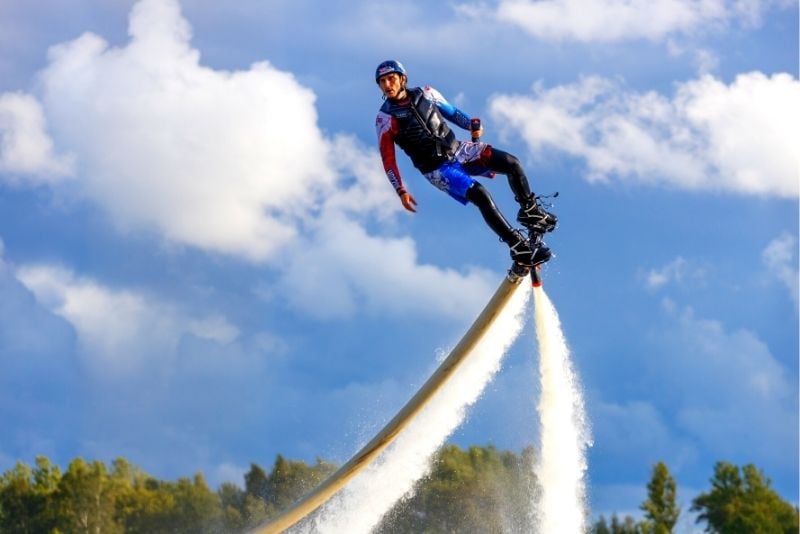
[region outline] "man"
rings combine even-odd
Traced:
[[[416,201],[404,186],[396,163],[394,144],[400,146],[415,166],[432,184],[463,204],[470,202],[477,206],[489,227],[509,246],[512,260],[524,266],[535,266],[548,260],[552,254],[537,238],[555,227],[556,217],[542,209],[531,190],[518,158],[482,142],[459,142],[445,120],[470,131],[473,120],[451,104],[437,91],[429,86],[408,88],[406,70],[399,61],[391,60],[382,63],[376,68],[375,79],[385,99],[376,120],[380,151],[387,176],[407,211],[416,212]],[[516,220],[528,229],[530,240],[511,226],[498,209],[488,191],[472,177],[477,176],[493,177],[495,173],[505,174],[516,200],[521,206]],[[483,133],[481,128],[472,134],[476,140]]]

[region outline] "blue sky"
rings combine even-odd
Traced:
[[[779,0],[630,1],[502,0],[475,3],[260,1],[82,0],[65,9],[58,2],[34,0],[0,4],[0,414],[0,470],[43,453],[62,463],[78,455],[106,460],[121,454],[153,474],[172,478],[202,469],[214,483],[239,478],[252,460],[268,466],[276,454],[343,461],[421,385],[438,353],[455,343],[506,270],[509,257],[472,206],[462,207],[426,183],[401,154],[401,173],[419,202],[419,214],[406,214],[384,176],[376,149],[374,118],[382,100],[372,78],[376,63],[391,57],[405,62],[412,84],[431,84],[468,113],[483,118],[486,140],[521,157],[535,192],[556,192],[560,228],[547,240],[557,255],[545,270],[547,292],[558,308],[585,390],[595,443],[590,452],[589,488],[593,513],[635,512],[653,463],[664,460],[678,480],[683,504],[706,485],[716,460],[758,464],[785,497],[798,502],[798,146],[800,117],[797,4]],[[453,441],[518,449],[536,440],[534,338],[529,327]],[[487,184],[501,208],[513,217],[515,203],[503,177]]]

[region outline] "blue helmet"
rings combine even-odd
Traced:
[[[394,60],[388,60],[379,64],[376,69],[375,76],[376,84],[382,76],[392,73],[396,73],[407,77],[406,71],[402,64],[398,61]]]

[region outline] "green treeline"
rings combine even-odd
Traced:
[[[319,460],[312,464],[287,460],[279,455],[269,471],[253,463],[244,477],[244,487],[226,482],[213,492],[201,474],[172,481],[158,480],[120,458],[110,464],[74,459],[64,471],[44,457],[37,457],[34,467],[19,463],[0,477],[0,534],[146,533],[151,534],[232,534],[242,532],[279,512],[331,474],[336,466]],[[384,518],[377,531],[383,533],[432,533],[517,532],[527,531],[530,495],[538,490],[532,473],[533,451],[529,448],[518,454],[490,447],[471,447],[467,450],[449,445],[438,452],[430,475],[420,482],[414,496],[397,504]],[[740,467],[722,461],[715,466],[710,489],[693,500],[691,508],[709,533],[798,533],[798,511],[775,493],[766,477],[752,465]],[[662,462],[654,466],[640,520],[602,517],[590,527],[594,534],[642,534],[671,532],[680,515],[675,481]]]
[[[20,462],[0,477],[0,534],[63,534],[94,533],[169,534],[238,533],[274,514],[314,487],[335,469],[333,465],[320,461],[310,466],[303,462],[289,461],[278,455],[270,473],[254,463],[246,474],[244,490],[233,483],[223,483],[216,492],[210,489],[202,474],[173,481],[158,480],[120,458],[112,462],[110,469],[101,461],[88,462],[79,458],[72,461],[63,473],[45,457],[37,457],[34,468]]]
[[[697,523],[705,524],[705,532],[724,534],[797,534],[800,527],[798,520],[798,509],[782,499],[770,486],[771,482],[761,471],[751,464],[741,467],[725,462],[718,462],[714,468],[714,473],[710,480],[711,488],[697,496],[692,502],[690,510],[697,513]],[[630,516],[621,521],[615,515],[608,521],[602,516],[591,528],[592,534],[666,534],[672,532],[681,512],[677,502],[677,484],[665,465],[660,462],[654,466],[647,488],[647,499],[639,506],[644,513],[643,521],[637,522]]]

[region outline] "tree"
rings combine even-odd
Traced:
[[[269,478],[264,469],[255,463],[251,463],[249,471],[244,475],[245,483],[244,495],[240,504],[239,513],[244,524],[248,526],[255,526],[267,518],[268,514],[267,504],[269,492]],[[282,460],[281,456],[277,457]]]
[[[451,444],[441,449],[432,462],[432,471],[419,485],[413,496],[398,503],[383,519],[375,531],[380,533],[487,532],[500,532],[504,531],[521,532],[529,529],[530,492],[535,480],[532,469],[533,457],[532,450],[527,450],[520,456],[508,451],[501,452],[493,447],[470,447],[467,451]]]
[[[264,469],[255,463],[251,463],[250,470],[244,475],[245,483],[245,494],[266,501],[268,496],[269,488],[268,476]],[[282,456],[279,455],[276,463],[283,460]]]
[[[676,502],[677,485],[674,479],[663,462],[659,462],[654,466],[651,478],[647,486],[648,498],[640,507],[645,513],[645,520],[641,525],[641,529],[647,533],[660,534],[670,534],[680,515],[680,510]]]
[[[244,516],[245,503],[247,496],[245,492],[235,484],[229,482],[221,483],[217,493],[222,511],[222,521],[225,532],[238,532],[243,530],[248,525]]]
[[[286,508],[298,499],[321,483],[335,468],[332,464],[324,462],[318,458],[315,464],[309,465],[301,461],[286,460],[282,455],[278,455],[270,473],[266,475],[263,469],[255,464],[251,464],[251,469],[245,476],[246,487],[244,493],[257,498],[263,500],[270,515],[274,514]]]
[[[88,463],[78,457],[70,463],[67,470],[61,478],[55,496],[56,525],[59,530],[72,533],[98,534],[102,533],[107,534],[121,533],[122,529],[115,519],[115,501],[119,493],[119,488],[109,476],[105,464],[99,461]]]
[[[135,471],[132,476],[130,483],[118,497],[116,503],[116,518],[126,534],[167,534],[169,527],[166,519],[175,506],[175,498],[164,489],[164,484],[144,473]]]
[[[216,494],[210,490],[202,474],[198,472],[191,480],[187,478],[181,478],[175,483],[169,483],[165,485],[165,489],[174,498],[175,506],[169,514],[168,523],[172,525],[172,533],[179,534],[183,533],[190,534],[197,534],[219,532],[217,527],[221,520],[222,512],[219,500]]]
[[[737,534],[798,533],[798,510],[782,500],[778,494],[770,488],[771,481],[751,463],[741,468],[726,462],[718,462],[715,466],[714,475],[711,479],[712,489],[708,492],[701,494],[693,500],[691,511],[700,512],[696,522],[707,522],[706,532],[714,533]]]
[[[32,469],[27,465],[20,462],[16,464],[14,468],[3,474],[0,478],[0,532],[11,534],[21,533],[46,532],[52,529],[53,516],[50,510],[50,505],[59,482],[61,475],[59,468],[55,466],[45,457],[40,456],[36,458],[36,468]]]

